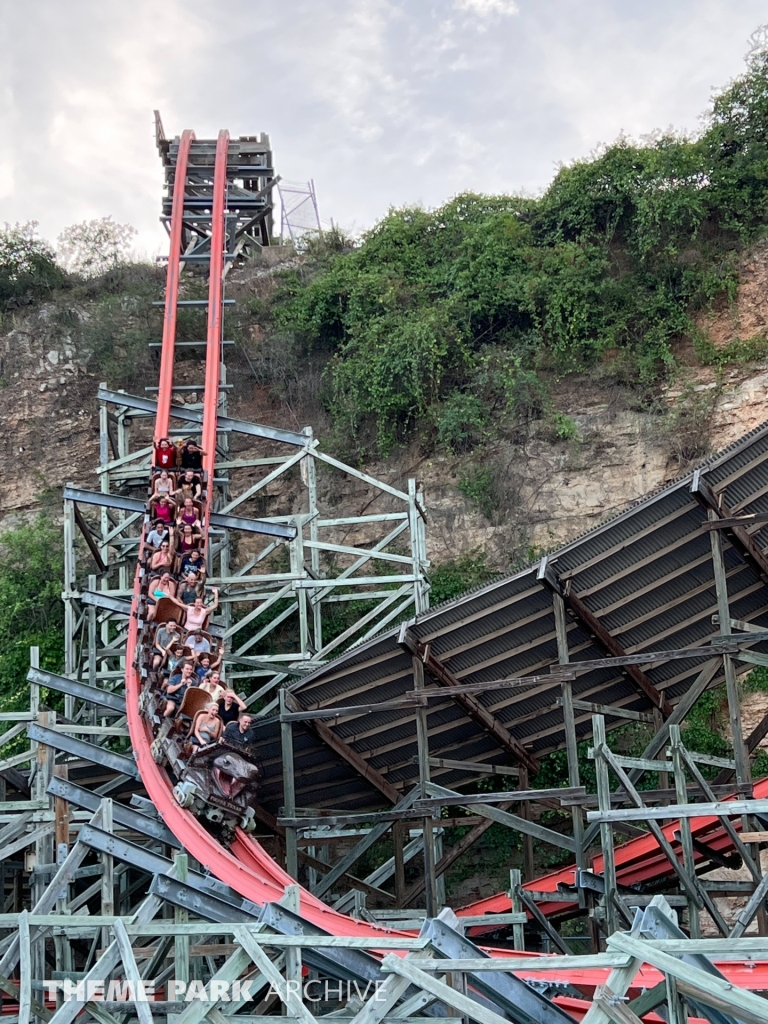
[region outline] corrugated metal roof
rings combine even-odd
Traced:
[[[549,556],[548,561],[629,654],[701,646],[720,632],[711,620],[717,609],[709,533],[701,529],[706,514],[691,493],[692,473],[653,493]],[[430,611],[411,624],[411,631],[463,682],[480,682],[543,673],[558,662],[552,596],[537,577],[539,562],[507,578],[496,580]],[[304,708],[370,704],[396,699],[413,689],[411,658],[397,645],[398,629],[393,629],[334,660],[297,684],[293,691]],[[363,717],[326,721],[326,725],[395,787],[405,793],[417,781],[415,717],[411,708],[378,711]],[[370,810],[382,806],[385,800],[373,786],[303,726],[295,727],[297,805]],[[564,745],[558,682],[547,680],[524,689],[494,688],[475,696],[517,739],[538,756]],[[768,511],[768,422],[702,465],[701,475],[732,512]],[[513,764],[490,735],[473,722],[449,696],[429,701],[430,754],[434,757]],[[768,586],[753,567],[726,539],[724,549],[732,617],[768,627]],[[572,686],[575,698],[637,710],[650,710],[649,700],[622,670],[608,666],[577,676]],[[685,693],[704,665],[700,658],[654,663],[643,670],[673,705]],[[274,720],[263,723],[264,801],[277,803],[281,798],[279,728]],[[605,653],[582,625],[569,617],[568,636],[571,661],[596,660]],[[461,770],[434,769],[435,780],[455,787],[473,778]],[[590,714],[578,712],[577,731],[580,740],[591,732]],[[752,529],[758,546],[768,545],[768,526]],[[723,681],[719,672],[711,685]]]

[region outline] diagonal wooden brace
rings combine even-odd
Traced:
[[[627,652],[572,589],[564,585],[547,561],[543,558],[538,575],[539,582],[553,592],[559,595],[572,613],[607,653],[614,657],[623,658],[627,657]],[[623,665],[622,669],[638,688],[665,717],[669,717],[673,711],[673,707],[651,679],[636,665]]]
[[[522,745],[496,717],[490,712],[471,694],[451,694],[451,699],[464,710],[468,717],[487,732],[508,752],[520,763],[535,773],[539,768],[539,763],[535,756]],[[428,646],[422,645],[406,627],[401,630],[398,642],[402,648],[424,663],[425,671],[440,685],[452,688],[461,688],[461,683],[439,659],[433,654]]]

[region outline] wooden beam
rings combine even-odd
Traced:
[[[704,508],[715,513],[717,518],[709,519],[714,528],[720,526],[728,532],[730,540],[753,565],[768,582],[768,559],[749,534],[744,526],[736,523],[727,527],[723,521],[736,519],[724,500],[724,496],[715,494],[712,488],[703,478],[701,471],[697,470],[694,474],[691,491],[694,496]]]
[[[752,754],[768,731],[768,714],[766,714],[746,739],[746,746],[749,754]],[[713,783],[713,786],[726,784],[732,777],[736,770],[732,768],[724,768],[716,777]]]
[[[524,747],[495,716],[488,711],[476,698],[467,693],[452,693],[451,698],[467,715],[473,721],[487,732],[522,765],[535,772],[539,771],[539,763],[535,756]],[[462,687],[461,683],[431,652],[430,645],[422,645],[407,628],[402,627],[398,642],[403,649],[423,662],[425,670],[441,686],[452,688]]]
[[[638,712],[627,709],[602,705],[580,700],[572,700],[572,705],[574,709],[590,712],[592,714],[598,714],[647,723],[652,724],[654,719],[652,714]],[[559,698],[555,703],[562,707],[563,702],[563,698]]]
[[[491,804],[499,802],[541,802],[553,800],[571,805],[588,801],[585,787],[570,787],[535,790],[515,790],[499,792],[490,792],[417,799],[413,808],[420,812],[437,810],[443,806],[461,806],[469,802],[477,804]]]
[[[731,529],[734,527],[740,527],[745,528],[752,525],[768,523],[768,513],[756,513],[739,516],[723,517],[716,520],[708,520],[703,522],[701,528],[705,531],[710,531],[714,529]]]
[[[97,546],[85,520],[79,510],[77,503],[73,502],[75,521],[83,536],[100,573],[106,573],[107,567],[103,561],[98,546]]]
[[[618,658],[628,658],[627,653],[621,645],[609,632],[574,591],[563,584],[544,557],[537,576],[540,582],[554,593],[561,596],[565,604],[583,626],[611,656]],[[667,718],[673,713],[673,707],[652,681],[637,665],[625,664],[623,670],[641,691]]]
[[[311,729],[321,740],[365,778],[394,805],[399,802],[402,797],[402,793],[392,785],[357,752],[333,732],[331,728],[321,721],[315,720],[304,723],[305,727]],[[285,699],[286,705],[295,711],[303,710],[294,694],[286,690]]]
[[[446,769],[464,771],[471,773],[504,775],[517,777],[519,773],[518,768],[498,765],[484,762],[462,761],[438,757],[429,757],[429,766]]]

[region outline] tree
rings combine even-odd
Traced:
[[[70,272],[87,277],[95,277],[126,261],[129,257],[132,239],[138,234],[132,225],[115,223],[109,215],[101,218],[82,222],[66,228],[58,238],[58,256],[60,261]]]
[[[0,706],[3,710],[18,709],[28,697],[27,671],[29,666],[29,646],[39,646],[41,668],[60,672],[64,650],[64,608],[61,598],[63,583],[63,540],[61,528],[42,513],[34,522],[19,526],[0,535]]]
[[[63,283],[64,278],[61,269],[56,265],[54,252],[47,242],[37,236],[37,221],[31,221],[24,224],[6,224],[0,232],[0,301],[7,303],[11,300],[29,297],[34,298],[45,294]]]

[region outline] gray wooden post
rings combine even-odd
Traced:
[[[678,804],[688,803],[688,799],[684,761],[682,757],[680,729],[680,725],[671,725],[669,728],[676,798]],[[689,819],[683,818],[679,821],[684,865],[691,875],[695,875],[695,860]],[[701,931],[697,904],[689,895],[688,903],[689,923],[691,938],[701,938]]]
[[[283,789],[284,817],[295,818],[295,778],[293,744],[293,730],[291,721],[281,721],[282,760],[283,766]],[[295,880],[298,876],[298,849],[296,828],[287,825],[285,832],[286,852],[286,871]],[[285,689],[281,688],[279,695],[281,720],[287,711],[285,693]]]
[[[525,881],[531,881],[535,876],[533,837],[525,831],[522,835]],[[518,790],[529,790],[529,775],[527,766],[520,764],[518,768]],[[530,804],[525,800],[520,807],[519,813],[520,817],[526,820],[530,820],[531,814]]]
[[[88,683],[94,688],[97,684],[97,649],[98,645],[97,630],[97,610],[95,605],[90,604],[87,611],[88,631],[87,635],[88,639]],[[89,575],[88,580],[88,586],[89,590],[96,590],[97,584],[97,577],[94,575]]]
[[[603,870],[605,890],[604,906],[606,918],[606,930],[609,935],[617,930],[617,913],[614,901],[616,890],[616,872],[612,829],[609,822],[601,822],[600,830],[603,859]],[[592,715],[598,805],[599,811],[609,811],[611,807],[611,791],[608,767],[601,753],[602,745],[606,743],[605,721],[602,715]]]
[[[285,974],[286,980],[298,985],[301,991],[302,975],[302,953],[299,947],[289,947],[285,952]],[[301,914],[300,899],[301,888],[297,883],[286,887],[284,896],[280,902],[288,910],[297,915]],[[288,1008],[283,1006],[283,1014],[288,1016]]]
[[[37,904],[47,887],[49,878],[44,869],[54,861],[53,853],[54,838],[50,833],[35,841],[34,881],[33,888],[33,905]],[[54,750],[46,745],[38,743],[36,751],[35,774],[32,786],[32,798],[38,800],[47,800],[47,788],[50,781],[54,760]],[[41,937],[31,942],[31,975],[34,980],[40,981],[46,977],[45,938]],[[37,712],[37,722],[44,727],[52,727],[55,723],[55,712]],[[32,648],[30,652],[31,660],[36,668],[39,664],[39,648]]]
[[[187,986],[190,981],[190,939],[188,935],[179,934],[175,936],[174,945],[175,978],[179,982],[184,982]],[[186,853],[176,852],[174,858],[176,869],[176,877],[181,882],[186,882],[188,877],[188,857]],[[174,919],[176,923],[187,923],[189,919],[188,909],[176,906],[174,910]]]
[[[580,773],[578,759],[578,750],[573,702],[572,680],[564,679],[561,683],[561,693],[568,769],[569,787],[580,787]],[[559,665],[569,664],[569,656],[565,607],[561,594],[553,593],[553,604]],[[586,866],[586,857],[583,841],[584,832],[582,807],[572,806],[573,833],[576,846],[576,866],[582,871]],[[579,906],[583,909],[586,903],[583,889],[579,887]]]
[[[438,911],[437,891],[435,870],[436,864],[433,831],[433,820],[431,816],[425,816],[422,820],[422,825],[424,840],[425,902],[427,917],[435,917]],[[428,786],[430,779],[427,706],[421,706],[416,709],[416,725],[420,794],[423,799],[429,797]],[[414,691],[424,690],[424,665],[420,658],[412,656]]]
[[[510,892],[511,908],[514,913],[521,913],[523,909],[518,890],[521,884],[521,873],[519,869],[510,869]],[[524,951],[525,947],[525,942],[524,925],[521,923],[516,923],[512,925],[513,931],[513,941],[514,949],[520,951]]]
[[[313,435],[312,427],[305,427],[303,431],[307,436],[308,453],[300,464],[302,475],[306,477],[308,512],[312,517],[309,524],[310,540],[314,543],[319,542],[319,534],[317,510],[317,477],[314,450],[311,446]],[[317,599],[311,601],[313,620],[312,636],[314,649],[320,651],[323,645],[322,622],[322,591],[318,591]],[[310,551],[310,563],[312,570],[318,577],[321,573],[320,562],[320,552],[318,548],[313,546]]]
[[[738,782],[746,785],[751,783],[751,772],[748,753],[742,731],[740,703],[736,675],[732,658],[726,654],[723,659],[727,693],[731,734]],[[729,603],[726,572],[724,563],[721,531],[713,529],[710,533],[713,569],[716,591],[721,636],[731,633]],[[713,510],[708,510],[709,520],[717,520],[717,513]]]
[[[395,901],[396,909],[404,906],[405,882],[404,838],[407,823],[394,821],[392,830],[394,849],[393,853],[394,863]]]
[[[101,882],[101,913],[105,916],[114,915],[114,858],[107,854],[101,854],[102,869]],[[101,828],[106,832],[113,833],[113,808],[111,798],[105,797],[101,802],[102,816]],[[112,938],[109,927],[103,927],[102,932],[102,948],[105,949],[111,944]]]
[[[55,852],[56,862],[59,867],[65,862],[69,854],[70,834],[70,822],[69,805],[64,799],[57,797],[53,799],[55,822]],[[56,969],[65,972],[71,972],[74,966],[71,943],[69,938],[66,934],[54,935],[54,944]],[[68,900],[68,885],[64,887],[55,905],[57,913],[65,913]],[[53,765],[53,775],[58,778],[68,780],[68,768],[67,764]]]

